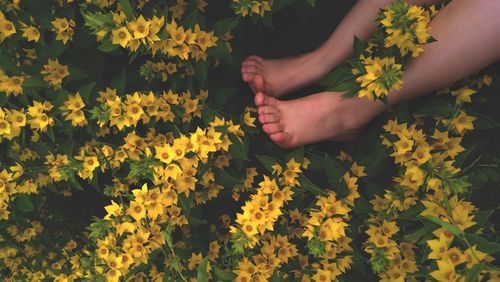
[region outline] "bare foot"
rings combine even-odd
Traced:
[[[242,79],[247,82],[255,93],[262,92],[268,95],[276,98],[306,86],[320,79],[329,70],[318,58],[313,52],[296,57],[273,60],[266,60],[256,56],[250,56],[243,61],[241,67]]]
[[[341,98],[342,93],[328,92],[324,92],[297,99],[286,101],[280,101],[259,91],[255,97],[255,102],[258,107],[259,120],[263,125],[263,129],[275,143],[285,148],[293,148],[301,145],[330,140],[337,141],[347,141],[356,138],[364,125],[385,108],[381,103],[358,98]]]

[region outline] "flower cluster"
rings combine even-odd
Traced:
[[[445,88],[422,106],[418,100],[387,114],[391,117],[385,126],[370,125],[365,138],[333,147],[309,146],[284,151],[264,137],[256,122],[256,109],[240,96],[247,90],[234,81],[234,63],[245,55],[230,46],[230,39],[248,35],[246,16],[255,24],[271,25],[273,11],[306,5],[314,6],[314,1],[232,1],[140,0],[56,1],[50,2],[0,0],[0,225],[0,272],[4,281],[339,281],[378,280],[497,281],[500,274],[494,264],[499,247],[493,218],[495,205],[494,189],[499,182],[500,168],[495,140],[485,135],[499,126],[477,102],[486,100],[482,87],[491,85],[493,77],[479,74]],[[356,40],[354,58],[330,76],[340,84],[338,91],[351,90],[365,97],[383,100],[389,92],[400,87],[404,65],[429,40],[427,23],[435,11],[395,2],[381,13],[377,35],[365,45]],[[297,13],[310,13],[315,9],[299,9]]]
[[[59,89],[62,87],[62,83],[64,78],[70,75],[69,71],[68,66],[60,64],[58,59],[48,59],[48,63],[44,65],[43,64],[43,69],[41,72],[42,76],[43,74],[43,79],[51,86],[55,89]]]
[[[0,13],[0,43],[4,41],[7,38],[11,36],[16,33],[16,29],[14,24],[6,18],[4,13],[1,10]]]
[[[16,96],[23,93],[23,91],[22,84],[26,77],[22,76],[9,76],[5,74],[1,69],[0,71],[0,92],[3,92],[7,94],[5,95],[12,95]]]
[[[416,57],[423,52],[423,45],[430,41],[431,37],[429,33],[430,29],[429,25],[431,16],[436,11],[433,7],[429,12],[422,7],[414,5],[410,6],[403,1],[397,1],[393,4],[388,6],[381,17],[380,24],[383,28],[386,35],[384,38],[385,47],[389,48],[396,45],[403,56],[410,52],[413,57]]]
[[[272,10],[272,1],[268,0],[231,0],[233,1],[232,5],[233,9],[237,15],[241,15],[243,17],[250,15],[258,15],[263,17],[265,13]]]
[[[71,41],[74,34],[75,21],[71,19],[63,18],[55,18],[52,22],[52,27],[53,25],[52,31],[56,32],[56,40],[59,40],[66,44]],[[36,38],[37,33],[32,27],[31,31],[29,28],[22,31],[27,34],[24,36],[27,37],[28,41],[32,40],[37,41]]]
[[[402,75],[402,65],[395,63],[394,57],[377,58],[368,57],[361,60],[364,67],[363,74],[357,77],[356,80],[360,85],[361,88],[358,93],[358,97],[366,97],[370,100],[385,98],[392,90],[399,90],[403,83],[401,79]],[[360,73],[357,69],[353,69],[353,73],[356,74]]]
[[[409,61],[412,57],[416,57],[423,52],[424,44],[431,42],[430,29],[430,20],[437,12],[434,7],[426,8],[414,5],[409,5],[406,1],[399,0],[390,3],[379,12],[379,16],[376,22],[378,26],[374,36],[367,43],[362,43],[358,38],[354,38],[354,55],[347,61],[349,65],[345,65],[337,68],[325,79],[325,84],[333,91],[347,91],[346,96],[365,97],[370,100],[380,100],[387,104],[389,93],[399,90],[403,86],[402,76]]]
[[[455,165],[458,155],[465,150],[461,144],[464,137],[462,132],[454,130],[455,126],[447,122],[448,117],[440,117],[441,129],[437,128],[428,135],[415,124],[410,125],[390,120],[384,128],[388,133],[382,136],[383,144],[391,148],[394,161],[400,168],[400,175],[394,178],[394,188],[386,191],[383,197],[376,196],[371,202],[375,212],[369,220],[368,234],[369,238],[365,245],[365,251],[371,255],[370,261],[373,269],[385,281],[400,279],[407,279],[419,271],[414,250],[417,244],[430,249],[426,259],[436,261],[437,268],[429,274],[439,281],[463,279],[473,267],[493,260],[490,256],[478,249],[470,241],[478,236],[476,232],[465,233],[477,224],[475,217],[478,209],[470,202],[465,200],[462,195],[470,186],[467,177],[460,175],[461,170]],[[414,210],[423,218],[437,225],[427,225],[398,243],[397,239],[400,231],[399,223],[407,219],[404,215]],[[454,111],[449,115],[465,114],[462,108],[464,98],[476,92],[468,85],[459,87],[458,90],[446,90],[452,95],[457,97]],[[424,234],[432,232],[433,237],[417,242]],[[465,243],[468,248],[460,249],[460,241]],[[479,88],[481,84],[476,80],[472,80]],[[489,82],[488,77],[479,80]],[[456,93],[466,93],[462,97]]]
[[[231,233],[233,233],[235,244],[242,244],[243,247],[252,247],[259,242],[257,235],[262,235],[267,231],[273,230],[274,223],[282,213],[281,209],[287,201],[291,201],[293,193],[292,188],[298,184],[297,179],[299,173],[301,173],[300,164],[293,159],[287,163],[285,172],[279,164],[274,165],[277,176],[281,176],[278,181],[283,186],[281,189],[275,179],[265,176],[263,181],[259,183],[256,193],[252,195],[250,200],[246,202],[242,209],[243,213],[238,213],[236,217],[236,223],[239,225],[231,228]]]

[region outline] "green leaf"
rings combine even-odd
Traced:
[[[97,49],[103,52],[104,52],[108,53],[118,49],[120,46],[121,45],[112,44],[110,40],[104,40],[103,43],[98,46]]]
[[[120,94],[125,92],[126,82],[126,77],[125,68],[123,68],[119,73],[119,74],[114,77],[111,81],[110,83],[110,87],[117,89],[117,92]]]
[[[207,271],[208,261],[208,257],[205,257],[200,263],[197,270],[198,270],[197,275],[197,282],[206,282],[207,280]]]
[[[22,84],[22,87],[25,88],[42,88],[47,87],[47,85],[45,81],[40,77],[34,76],[35,77],[30,77],[24,80]]]
[[[315,7],[315,0],[307,0],[308,3],[313,7]]]
[[[283,9],[292,4],[295,0],[275,0],[272,7],[272,10],[274,13],[279,11]]]
[[[0,94],[0,107],[4,106],[7,103],[8,99],[7,95],[5,93],[1,93],[3,94]]]
[[[316,185],[304,175],[300,175],[298,179],[301,185],[299,186],[309,191],[314,195],[316,196],[319,195],[327,195],[327,192]]]
[[[342,92],[349,91],[354,88],[357,88],[358,86],[359,85],[355,82],[354,77],[352,77],[353,79],[351,80],[347,80],[337,84],[331,86],[327,88],[327,91],[336,92]]]
[[[290,160],[293,159],[297,162],[300,163],[302,163],[304,159],[304,146],[300,146],[288,154],[287,153],[286,159]]]
[[[429,229],[426,227],[422,227],[413,232],[403,236],[405,241],[409,241],[418,242],[421,238],[430,233],[431,233]]]
[[[479,276],[480,272],[484,269],[484,265],[482,264],[475,264],[471,269],[467,271],[465,281],[468,282],[474,282],[479,281]]]
[[[225,106],[229,101],[231,97],[238,93],[238,89],[236,88],[226,87],[224,88],[220,88],[213,91],[214,95],[211,95],[210,98],[213,98],[213,103],[212,105],[216,106],[221,107]]]
[[[346,169],[341,165],[337,159],[332,159],[329,155],[325,153],[325,171],[329,184],[333,186],[336,186],[340,184],[346,171]]]
[[[436,217],[430,216],[429,216],[424,217],[424,218],[441,226],[449,231],[456,236],[460,237],[463,233],[459,228],[449,223],[447,223]]]
[[[124,12],[127,17],[128,20],[130,20],[134,19],[134,14],[132,8],[132,7],[129,0],[119,0],[120,3]]]
[[[87,84],[81,87],[80,87],[78,91],[80,95],[84,101],[89,101],[90,95],[92,92],[92,90],[96,84],[96,82],[91,82]]]
[[[274,29],[274,25],[272,15],[271,13],[265,13],[263,17],[262,16],[262,21],[264,24],[272,29]]]
[[[206,61],[201,60],[195,63],[194,62],[193,68],[195,71],[196,77],[201,88],[205,88],[206,82],[207,81],[208,65]]]
[[[229,152],[232,157],[232,158],[242,160],[249,160],[247,154],[248,156],[248,142],[244,141],[243,142],[239,140],[236,136],[230,134],[229,139],[230,139],[232,143],[229,148]]]
[[[277,163],[279,163],[278,159],[270,156],[262,155],[256,155],[257,160],[262,163],[263,166],[270,172],[274,171],[273,170],[272,166]]]
[[[206,52],[207,52],[208,55],[215,58],[222,59],[231,64],[233,64],[233,57],[230,53],[225,44],[218,44],[214,47],[208,48]]]
[[[85,72],[85,71],[73,65],[70,65],[68,66],[70,74],[65,80],[67,82],[79,80],[85,78],[89,77],[88,76]]]
[[[55,138],[54,134],[53,129],[52,127],[48,127],[47,134],[51,141],[55,144],[56,142],[55,143]]]
[[[180,204],[180,206],[184,214],[185,215],[189,217],[190,212],[191,208],[191,204],[193,203],[194,199],[194,192],[190,192],[192,193],[189,193],[189,196],[185,196],[187,195],[185,194],[180,195],[178,199]]]
[[[230,174],[225,170],[217,169],[217,167],[214,171],[215,175],[215,179],[216,179],[218,184],[225,186],[231,187],[235,185],[242,184],[243,182],[244,181],[235,177]]]
[[[189,224],[191,227],[195,227],[206,224],[207,222],[207,220],[203,219],[195,218],[197,217],[190,216],[188,220]]]
[[[17,196],[14,202],[15,202],[15,205],[19,211],[24,212],[30,212],[34,210],[34,207],[31,200],[29,196],[24,194],[20,194],[22,195]]]
[[[224,270],[215,266],[213,266],[214,274],[216,278],[222,281],[233,281],[236,279],[236,275],[233,273],[229,271]]]
[[[414,220],[421,212],[425,210],[425,208],[422,204],[418,203],[399,215],[398,218],[398,219],[409,220]]]
[[[491,129],[496,128],[500,128],[500,123],[485,115],[477,113],[474,113],[471,115],[478,118],[473,122],[474,126],[474,129],[478,130]]]
[[[365,49],[365,45],[358,37],[354,36],[353,45],[354,57],[358,57],[363,53]]]
[[[450,116],[452,115],[454,108],[452,104],[447,102],[441,101],[436,101],[427,104],[414,112],[414,115],[419,116],[443,117]]]
[[[349,78],[349,77],[353,77],[352,71],[350,66],[348,64],[344,64],[335,68],[331,71],[323,78],[321,79],[320,84],[324,86],[328,86],[336,84]]]
[[[226,33],[231,31],[238,26],[240,17],[230,17],[225,19],[221,20],[214,24],[213,29],[217,35],[222,35]]]
[[[473,245],[477,245],[477,249],[481,251],[492,255],[500,251],[500,244],[499,244],[495,242],[491,242],[480,236],[472,234],[466,234],[465,236],[468,241]]]
[[[173,247],[173,243],[171,233],[170,233],[166,231],[163,231],[161,232],[166,242],[168,247],[171,248]]]
[[[476,223],[475,225],[471,227],[470,232],[475,233],[481,228],[482,228],[489,218],[494,212],[494,210],[487,210],[485,211],[481,211],[476,213],[475,215],[475,219]]]

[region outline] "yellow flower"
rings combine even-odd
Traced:
[[[425,178],[425,174],[424,173],[418,166],[412,166],[407,168],[405,172],[403,181],[401,182],[401,186],[402,185],[415,190],[419,188],[423,183]]]
[[[118,44],[122,47],[125,48],[129,42],[132,38],[131,34],[130,33],[126,27],[121,27],[121,28],[113,30],[112,33],[112,44]]]
[[[106,206],[104,207],[107,213],[105,217],[104,215],[104,219],[109,220],[111,216],[115,216],[115,217],[119,215],[121,211],[121,206],[112,200],[111,201],[111,205]]]
[[[155,158],[159,159],[162,162],[166,164],[170,164],[174,158],[175,157],[175,153],[174,150],[171,145],[167,144],[166,144],[162,146],[155,146],[155,151],[156,153]]]
[[[6,76],[0,76],[0,92],[5,92],[8,96],[12,94],[16,96],[23,93],[22,83],[24,82],[25,78],[24,76],[14,76],[10,77]]]
[[[69,71],[68,67],[59,63],[58,59],[48,59],[48,63],[47,64],[43,66],[43,70],[41,72],[42,75],[44,75],[44,80],[48,82],[50,86],[51,86],[55,89],[59,89],[61,88],[63,79],[69,75]]]
[[[5,18],[4,14],[0,11],[0,41],[1,43],[4,39],[9,37],[16,33],[16,29],[13,23]]]
[[[106,281],[109,282],[118,282],[121,276],[121,272],[117,270],[113,269],[110,269],[106,274]]]
[[[452,96],[456,96],[458,101],[467,102],[469,103],[472,102],[471,98],[469,97],[476,93],[476,91],[467,87],[463,87],[463,88],[453,91],[451,93]]]
[[[421,165],[425,163],[429,160],[431,159],[430,148],[428,145],[426,146],[421,146],[417,147],[417,148],[413,154],[413,158]]]
[[[332,281],[332,275],[330,271],[326,270],[318,269],[314,275],[312,276],[312,280],[318,282],[328,282]]]
[[[29,41],[33,41],[38,42],[40,38],[41,35],[39,30],[35,27],[34,26],[30,26],[24,25],[24,27],[22,29],[23,33],[22,36],[26,38]]]
[[[437,261],[438,270],[436,270],[430,273],[432,277],[433,277],[438,281],[448,281],[452,282],[453,281],[457,281],[457,277],[453,263],[448,259],[443,259]]]
[[[470,130],[474,129],[473,122],[478,118],[472,117],[474,116],[469,116],[463,111],[461,111],[458,116],[454,118],[451,122],[452,125],[454,129],[457,133],[461,135],[465,134],[468,130]]]
[[[215,42],[216,42],[218,38],[214,36],[213,31],[209,33],[201,30],[198,24],[196,24],[194,30],[195,35],[196,33],[196,44],[200,47],[203,52],[207,50],[207,49],[216,45]]]
[[[133,217],[136,221],[140,221],[142,219],[146,217],[146,210],[144,206],[136,201],[132,201],[131,200],[129,209],[127,210],[127,214]]]
[[[135,39],[142,39],[148,36],[150,25],[151,27],[151,21],[147,21],[141,14],[138,19],[136,21],[128,22],[127,25],[128,29],[132,32],[134,40]]]
[[[374,100],[376,98],[382,98],[388,95],[390,91],[400,89],[403,83],[401,79],[402,75],[402,65],[395,63],[395,57],[373,58],[369,57],[362,60],[364,66],[363,75],[357,77],[356,80],[359,84],[361,88],[358,93],[358,97],[366,97],[370,100]]]
[[[53,27],[52,30],[57,33],[56,34],[56,40],[64,41],[62,42],[66,45],[68,41],[72,40],[72,39],[74,32],[73,28],[75,27],[75,22],[71,19],[70,21],[66,18],[56,18],[51,22]]]
[[[188,267],[189,270],[194,270],[201,262],[203,258],[201,253],[196,254],[194,253],[193,252],[189,260]]]
[[[169,24],[167,24],[166,28],[169,33],[171,38],[173,39],[175,43],[179,45],[183,43],[186,39],[187,35],[183,27],[182,26],[178,27],[176,22],[173,19],[172,22]]]
[[[421,7],[415,5],[409,6],[405,1],[397,1],[387,6],[387,7],[383,13],[383,17],[380,22],[382,26],[387,34],[385,37],[385,47],[389,48],[395,45],[399,48],[400,52],[403,56],[410,52],[411,52],[413,57],[418,56],[423,50],[423,46],[430,38],[430,29],[429,25],[430,21],[430,14]]]

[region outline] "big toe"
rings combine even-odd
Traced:
[[[257,92],[254,99],[255,104],[260,107],[263,106],[276,106],[278,102],[277,99],[274,98],[270,96],[268,96],[261,92]]]
[[[265,133],[266,133],[269,135],[270,135],[283,131],[284,128],[282,124],[278,123],[266,123],[268,124],[264,124],[262,127]]]
[[[254,80],[255,74],[253,73],[243,72],[242,75],[243,82],[244,81],[248,83],[250,83]]]
[[[253,78],[251,83],[253,88],[258,92],[263,92],[266,90],[265,87],[265,82],[264,78],[260,73],[256,73]]]
[[[293,142],[290,134],[289,134],[285,131],[280,131],[269,135],[272,141],[283,148],[289,149],[292,148],[296,147],[296,146]]]

